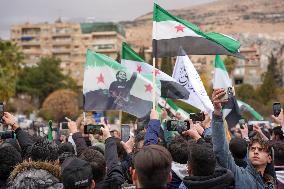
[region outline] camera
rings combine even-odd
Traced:
[[[102,128],[105,126],[101,124],[97,125],[89,124],[88,125],[84,125],[84,134],[97,134],[101,135],[102,133],[101,128]]]
[[[61,122],[60,124],[60,128],[63,129],[68,129],[68,122]]]
[[[5,139],[14,138],[14,131],[1,131],[0,134],[0,139],[4,139],[3,140]]]
[[[239,122],[240,128],[243,129],[244,129],[244,125],[246,124],[245,119],[240,119]]]
[[[220,99],[223,100],[227,100],[235,95],[235,92],[233,87],[229,87],[225,89],[225,95]]]
[[[190,113],[189,116],[192,121],[204,121],[205,119],[205,114],[202,112],[198,113]]]
[[[179,131],[177,132],[182,133],[184,131],[186,131],[190,129],[190,123],[188,121],[184,120],[168,120],[166,124],[167,127],[167,131]]]
[[[4,123],[3,117],[4,115],[4,106],[3,102],[0,102],[0,123]]]

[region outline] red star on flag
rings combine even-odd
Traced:
[[[155,70],[155,76],[159,75],[160,74],[160,70],[156,69]],[[153,74],[153,71],[152,72]]]
[[[175,27],[177,31],[175,32],[180,32],[178,31],[184,32],[184,28],[186,28],[180,24],[177,26],[175,26]]]
[[[142,71],[142,66],[141,65],[137,65],[137,70],[140,74]]]
[[[145,92],[150,92],[151,94],[153,87],[152,89],[152,85],[151,84],[147,84],[146,86],[145,84],[145,89],[146,87]]]
[[[101,72],[98,78],[97,76],[97,84],[101,83],[99,82],[104,83],[104,78]]]

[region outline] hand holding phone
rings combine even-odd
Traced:
[[[273,102],[273,113],[275,117],[278,117],[281,111],[281,104],[279,102],[275,102],[274,104]]]
[[[199,112],[201,113],[190,113],[189,116],[192,121],[204,121],[205,120],[205,116],[204,112]]]
[[[185,120],[168,120],[166,123],[167,126],[167,130],[170,131],[178,131],[181,135],[181,133],[190,129],[190,125],[189,121]]]

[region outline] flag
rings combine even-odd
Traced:
[[[218,55],[216,55],[215,62],[214,67],[215,65],[215,71],[213,81],[213,89],[224,88],[222,89],[232,88],[233,90],[232,82],[229,76],[225,66],[220,56]],[[241,118],[241,117],[238,104],[237,103],[236,98],[235,96],[231,96],[228,98],[228,102],[224,104],[223,109],[223,115],[225,118],[228,124],[229,128],[236,126],[236,125]]]
[[[258,121],[262,121],[264,120],[262,116],[253,108],[248,104],[242,101],[238,100],[237,101],[240,111],[241,112],[248,112]]]
[[[152,35],[153,57],[170,57],[177,56],[178,50],[181,45],[187,53],[188,52],[193,55],[214,55],[218,54],[225,55],[231,55],[235,56],[242,57],[239,52],[240,42],[236,40],[231,37],[219,33],[211,32],[206,33],[201,31],[196,25],[189,23],[172,15],[158,5],[154,3],[153,20],[153,31]]]
[[[152,76],[154,71],[156,79],[159,80],[160,84],[161,96],[166,98],[177,99],[187,99],[189,95],[189,92],[181,85],[177,82],[170,76],[160,70],[156,68],[154,69],[151,65],[147,63],[128,45],[124,42],[122,45],[122,53],[121,64],[123,65],[129,70],[133,72],[136,72],[143,75],[147,75],[150,77]]]
[[[184,119],[184,120],[189,118],[189,114],[181,108],[176,105],[171,99],[160,98],[158,102],[158,107],[166,109],[168,113],[169,117],[173,117],[176,116],[176,113],[180,113],[182,118]]]
[[[118,63],[109,57],[98,53],[87,50],[83,84],[84,104],[84,111],[92,111],[99,110],[97,111],[112,110],[121,110],[140,118],[146,116],[150,111],[152,107],[152,91],[153,90],[152,82],[135,72],[131,72],[124,66]],[[160,90],[156,89],[155,88],[156,96],[160,97]],[[158,82],[156,85],[159,86]]]
[[[52,128],[52,120],[49,120],[48,125],[48,139],[49,141],[53,141]]]
[[[182,48],[180,48],[178,57],[177,58],[172,77],[188,90],[190,94],[188,99],[184,100],[183,101],[203,111],[205,111],[209,113],[210,116],[214,109],[214,108],[212,103],[207,94],[200,77],[194,66],[191,61]]]

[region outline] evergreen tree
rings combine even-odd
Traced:
[[[163,57],[161,63],[161,70],[165,73],[171,76],[173,71],[173,66],[171,57]]]
[[[263,78],[263,82],[261,86],[259,87],[258,91],[258,95],[259,101],[265,104],[272,100],[276,100],[277,96],[277,86],[278,86],[276,78],[278,77],[276,65],[277,65],[277,59],[271,53],[271,57],[269,59],[269,64],[267,68],[267,72],[264,73]]]
[[[143,45],[139,50],[138,54],[144,61],[145,59],[145,48]]]
[[[224,58],[224,63],[226,67],[228,73],[230,76],[232,72],[235,68],[236,62],[235,58],[234,58],[230,56],[226,56],[225,60]]]
[[[267,68],[267,71],[273,74],[273,78],[275,79],[278,86],[282,86],[282,81],[281,74],[278,68],[277,58],[272,54],[274,53],[271,53],[271,56],[269,58],[269,64]]]

